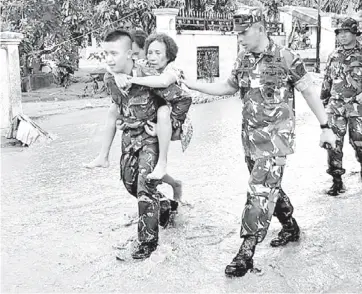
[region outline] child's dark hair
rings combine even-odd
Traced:
[[[146,39],[145,47],[145,51],[147,55],[149,45],[155,41],[157,41],[165,44],[166,48],[166,56],[169,61],[167,62],[171,62],[175,60],[177,56],[178,51],[178,47],[174,39],[166,34],[162,33],[158,33],[150,36]]]
[[[136,43],[139,48],[144,49],[145,45],[145,42],[148,36],[147,33],[142,30],[136,29],[137,30],[132,30],[130,34],[131,34],[133,41]]]

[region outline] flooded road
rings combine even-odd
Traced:
[[[246,200],[248,173],[244,162],[240,136],[241,114],[241,101],[235,98],[222,101],[193,106],[191,112],[194,128],[194,136],[188,150],[183,154],[179,142],[172,143],[169,156],[169,173],[184,182],[184,198],[190,205],[181,207],[174,227],[161,231],[159,247],[150,259],[140,262],[129,258],[123,262],[116,260],[113,245],[136,235],[136,225],[129,222],[137,215],[136,200],[128,194],[119,181],[119,134],[116,138],[111,153],[111,166],[107,169],[86,170],[81,164],[89,161],[99,152],[106,109],[90,109],[52,116],[38,121],[43,128],[56,136],[56,140],[48,144],[38,143],[28,148],[2,148],[1,169],[1,200],[2,292],[163,292],[225,293],[230,292],[362,292],[362,231],[361,227],[362,185],[358,175],[359,167],[351,147],[346,142],[344,163],[347,171],[345,178],[347,192],[339,197],[326,196],[324,192],[331,184],[331,179],[326,173],[326,152],[318,146],[319,138],[319,123],[306,109],[304,102],[297,101],[297,152],[288,159],[283,185],[295,208],[295,216],[302,230],[301,240],[282,248],[272,248],[268,244],[281,228],[274,218],[264,242],[257,247],[254,264],[262,270],[261,274],[249,274],[236,280],[224,277],[224,269],[234,256],[240,246],[239,231],[241,213]],[[165,185],[160,189],[171,196],[171,189]]]

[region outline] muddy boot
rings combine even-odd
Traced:
[[[277,237],[273,239],[272,240],[270,244],[273,248],[274,247],[284,246],[290,242],[294,242],[299,240],[300,236],[300,230],[298,225],[295,219],[291,217],[291,220],[284,224],[282,230],[279,232]]]
[[[345,192],[345,187],[344,187],[341,175],[336,175],[334,176],[333,177],[333,184],[329,190],[327,192],[328,195],[332,196],[336,196],[340,194]]]
[[[176,213],[177,211],[178,206],[178,202],[171,200],[167,200],[161,200],[160,203],[160,211],[159,224],[161,227],[166,228],[168,225],[170,221],[171,215]]]
[[[157,243],[153,242],[148,242],[150,243],[143,243],[138,245],[138,246],[132,254],[132,258],[135,259],[144,259],[149,258],[153,251],[155,251],[157,247]]]
[[[239,251],[230,264],[226,266],[225,272],[226,276],[231,277],[240,277],[244,276],[247,272],[249,270],[253,268],[253,260],[252,258],[254,254],[257,241],[256,237],[254,236],[247,236],[249,237],[245,237],[243,243],[240,248]]]

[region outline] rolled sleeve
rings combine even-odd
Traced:
[[[299,91],[303,91],[309,87],[313,82],[313,78],[312,80],[311,74],[308,73],[302,60],[299,55],[292,51],[288,49],[284,49],[282,52],[283,55],[287,64],[289,80],[294,85],[295,89]]]

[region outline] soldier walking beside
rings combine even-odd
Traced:
[[[276,216],[282,225],[282,229],[276,238],[272,240],[271,246],[282,246],[299,239],[300,231],[297,223],[293,216],[293,208],[288,197],[282,189],[281,184],[287,155],[294,153],[295,131],[294,88],[301,92],[323,128],[320,138],[320,144],[329,143],[334,147],[336,138],[331,129],[325,128],[328,120],[323,105],[313,87],[311,78],[307,72],[299,56],[288,49],[276,45],[267,35],[263,14],[261,10],[257,9],[246,15],[240,15],[241,23],[234,28],[240,33],[241,44],[246,49],[239,53],[232,72],[228,80],[216,83],[198,83],[194,81],[184,80],[185,85],[194,90],[213,95],[233,95],[239,90],[244,103],[243,110],[242,139],[247,163],[250,173],[249,185],[247,193],[247,201],[242,216],[240,237],[244,239],[239,251],[232,261],[225,269],[225,275],[232,277],[239,277],[245,275],[253,266],[253,256],[257,244],[263,241],[267,233],[272,215]]]
[[[346,191],[342,179],[345,170],[342,166],[343,150],[344,138],[348,129],[350,143],[355,151],[358,162],[361,164],[361,170],[360,174],[362,179],[362,45],[356,39],[361,33],[358,29],[357,21],[351,18],[345,18],[335,31],[336,35],[339,40],[340,46],[330,54],[326,67],[324,79],[320,97],[325,107],[328,114],[329,124],[337,137],[336,149],[328,149],[328,166],[327,173],[333,177],[333,184],[327,192],[328,195],[335,196]]]

